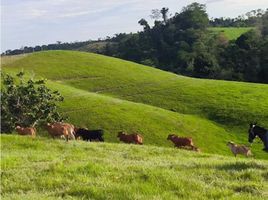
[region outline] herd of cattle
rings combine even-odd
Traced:
[[[67,141],[70,139],[74,140],[77,139],[81,139],[85,141],[95,141],[104,142],[104,137],[103,139],[104,131],[102,130],[90,130],[82,128],[78,128],[73,125],[69,123],[59,122],[52,123],[46,123],[45,128],[52,137],[54,138],[58,137],[63,138]],[[188,137],[180,137],[174,134],[170,134],[166,139],[173,142],[175,147],[200,152],[200,149],[195,146],[194,145],[192,138]],[[130,134],[125,133],[127,132],[120,131],[117,136],[119,140],[125,143],[130,143],[142,145],[143,143],[143,139],[142,135],[136,133]],[[237,154],[242,154],[246,156],[251,156],[252,154],[249,148],[243,145],[237,145],[232,142],[228,142],[227,145],[236,157]],[[36,134],[36,129],[32,127],[25,127],[17,126],[15,128],[19,135],[29,135],[35,138]]]

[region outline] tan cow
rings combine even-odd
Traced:
[[[67,142],[69,138],[71,139],[75,139],[74,134],[74,126],[72,124],[60,122],[55,122],[53,123],[47,123],[45,127],[49,133],[53,138],[56,137],[64,137]]]
[[[139,134],[134,134],[135,136],[135,141],[137,141],[136,144],[138,144],[142,145],[143,143],[143,137]]]
[[[16,126],[16,128],[15,128],[19,135],[31,135],[33,137],[37,136],[36,135],[36,129],[33,127],[26,127]]]
[[[238,154],[240,154],[244,155],[248,157],[248,156],[252,156],[253,154],[251,152],[250,148],[245,146],[246,145],[238,145],[233,142],[228,142],[227,145],[235,156]]]

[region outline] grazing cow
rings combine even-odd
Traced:
[[[235,156],[235,158],[237,154],[241,154],[246,156],[249,157],[247,156],[252,156],[252,154],[250,148],[245,146],[246,145],[238,145],[232,142],[228,142],[227,145]]]
[[[74,134],[74,126],[72,124],[60,122],[55,122],[53,123],[47,123],[45,127],[49,133],[53,138],[56,137],[64,137],[67,142],[69,138],[74,139],[75,139]]]
[[[170,134],[169,136],[168,134],[167,140],[171,140],[174,143],[175,147],[182,148],[180,147],[184,148],[187,147],[191,149],[192,150],[197,151],[199,152],[200,150],[196,147],[194,146],[192,138],[186,137],[180,137],[174,134]]]
[[[26,127],[16,126],[16,128],[15,128],[19,135],[31,135],[33,137],[37,136],[36,135],[36,129],[33,127]]]
[[[90,130],[82,128],[75,128],[75,137],[78,139],[80,136],[83,140],[88,141],[90,141],[97,140],[101,142],[105,142],[104,141],[103,137],[104,131],[99,129],[100,130]]]
[[[119,140],[126,143],[131,143],[138,144],[142,145],[143,143],[143,137],[139,134],[133,133],[135,134],[128,134],[124,132],[118,132],[118,136],[116,137],[119,137]]]

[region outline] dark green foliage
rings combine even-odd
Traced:
[[[226,65],[226,68],[233,70],[233,75],[235,79],[243,81],[244,80],[254,82],[258,82],[259,80],[258,74],[260,70],[259,48],[260,42],[260,38],[256,32],[252,30],[242,35],[234,42],[230,43],[230,44],[226,49],[223,56],[225,59],[222,64],[222,66]]]
[[[261,18],[259,27],[263,36],[266,37],[268,36],[268,8],[267,10],[263,16]]]
[[[109,45],[109,55],[113,55],[118,57],[148,65],[155,66],[162,69],[197,77],[215,77],[218,69],[218,63],[213,49],[211,49],[211,45],[209,45],[215,41],[211,41],[211,35],[207,29],[209,22],[208,16],[205,9],[205,5],[196,3],[193,3],[184,8],[181,13],[177,13],[172,17],[168,19],[168,8],[163,8],[160,10],[153,10],[152,15],[155,20],[153,27],[150,27],[145,19],[140,19],[139,24],[143,26],[144,31],[137,34],[131,34],[121,40],[113,39],[118,41],[118,45],[114,45],[114,49]],[[162,21],[159,21],[160,16],[162,16]],[[115,51],[112,54],[111,51]]]
[[[232,75],[231,80],[237,80],[255,82],[259,82],[268,83],[268,75],[267,71],[268,59],[268,46],[267,48],[268,41],[268,36],[262,33],[266,32],[262,30],[268,25],[266,22],[259,30],[252,30],[242,35],[235,41],[230,42],[228,46],[224,50],[220,56],[222,59],[219,64],[224,67],[223,68],[229,70],[227,71],[232,71]]]
[[[209,23],[208,16],[206,12],[205,5],[197,3],[192,3],[184,8],[180,13],[176,13],[172,18],[167,17],[168,8],[164,8],[161,10],[156,9],[152,11],[152,18],[156,19],[152,28],[145,19],[140,19],[139,24],[143,26],[144,31],[134,34],[125,35],[121,40],[117,36],[111,40],[116,41],[118,45],[109,45],[109,55],[114,56],[159,68],[165,70],[189,76],[204,78],[211,78],[243,81],[268,83],[267,66],[267,47],[268,13],[261,10],[253,11],[247,14],[247,20],[241,17],[233,20],[236,24],[249,23],[256,25],[257,28],[243,34],[236,40],[229,41],[222,33],[215,34],[208,29]]]
[[[259,77],[261,82],[268,83],[268,41],[266,38],[266,41],[261,45],[260,54],[260,66],[262,66],[259,72]]]
[[[182,12],[175,17],[176,23],[181,25],[180,26],[183,30],[191,28],[196,29],[206,29],[208,26],[209,22],[208,15],[207,16],[205,5],[201,4],[195,2],[185,7]]]
[[[77,42],[65,43],[61,43],[59,40],[57,43],[53,44],[44,45],[40,46],[38,45],[34,47],[23,47],[19,49],[12,50],[8,50],[1,54],[4,55],[15,55],[27,53],[32,53],[38,51],[55,50],[70,50],[77,49],[84,46],[91,44],[93,44],[97,41],[91,41]]]
[[[60,102],[63,101],[63,98],[58,91],[51,91],[45,84],[45,80],[40,80],[34,81],[33,79],[25,80],[23,71],[17,74],[18,80],[10,75],[6,74],[2,74],[1,102],[1,132],[12,132],[17,124],[18,125],[25,127],[31,126],[34,127],[39,123],[43,121],[57,121],[63,119],[57,110],[56,102]]]
[[[254,26],[259,23],[261,19],[265,12],[265,11],[261,9],[256,9],[258,10],[253,10],[249,12],[248,12],[244,15],[241,16],[241,15],[235,18],[227,18],[223,17],[211,19],[209,23],[210,23],[210,26],[217,27],[250,27]]]

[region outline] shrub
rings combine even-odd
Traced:
[[[57,102],[63,101],[63,97],[61,95],[58,91],[51,91],[46,85],[46,83],[43,79],[35,81],[33,79],[25,80],[24,73],[20,72],[14,77],[8,74],[2,74],[1,95],[1,133],[5,132],[8,133],[13,131],[16,125],[27,127],[31,126],[34,127],[39,123],[43,121],[60,121],[64,119],[57,110]]]

